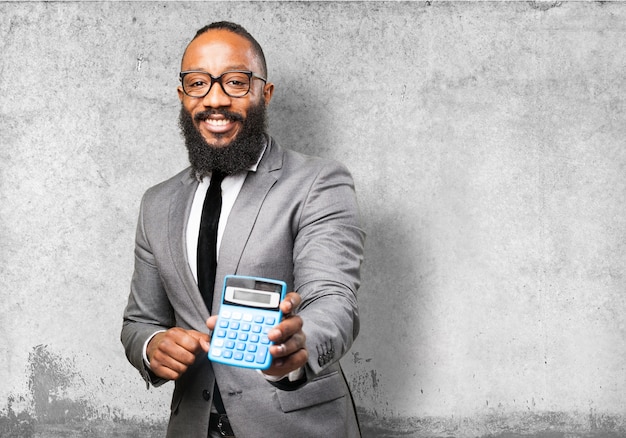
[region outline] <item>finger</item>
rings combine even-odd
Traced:
[[[168,351],[169,346],[165,345],[161,348],[159,348],[155,351],[153,356],[150,361],[150,367],[153,372],[160,377],[172,380],[178,379],[187,369],[188,367],[185,362],[188,360],[192,360],[193,355],[185,350],[177,349],[178,354],[182,351],[183,356],[188,355],[191,357],[185,358],[178,355],[171,355]]]
[[[169,363],[173,361],[186,365],[191,365],[195,360],[197,352],[199,348],[199,342],[191,336],[185,333],[185,335],[176,337],[164,337],[159,343],[156,351],[154,355],[156,358],[158,354],[161,361],[165,363]],[[168,361],[165,359],[166,357],[172,359]]]
[[[190,330],[188,333],[190,336],[197,340],[202,351],[207,352],[208,352],[210,338],[208,334],[200,332],[194,330]]]
[[[148,356],[151,363],[153,358],[157,351],[185,365],[190,365],[195,361],[195,357],[198,352],[204,350],[197,337],[207,336],[195,331],[182,329],[176,327],[154,337],[153,341],[150,342]]]
[[[301,349],[286,357],[277,358],[273,359],[272,365],[268,370],[264,371],[264,374],[280,376],[283,376],[304,366],[308,360],[308,351],[305,349]]]
[[[271,329],[268,333],[268,337],[272,342],[279,343],[283,342],[287,339],[292,336],[296,333],[302,330],[303,325],[303,321],[301,317],[297,316],[291,316],[281,321],[278,325]]]
[[[204,349],[202,343],[208,341],[208,335],[191,330],[186,330],[176,327],[165,332],[155,335],[148,345],[148,349],[147,353],[152,371],[160,377],[172,380],[179,378],[196,359],[196,353]]]
[[[293,353],[298,350],[306,347],[306,337],[303,332],[298,332],[292,336],[281,343],[274,343],[270,348],[270,353],[275,357],[282,357],[287,356]]]
[[[194,355],[203,349],[202,342],[207,343],[208,341],[208,334],[204,334],[193,330],[182,330],[184,332],[174,338],[175,343],[181,348]]]
[[[280,308],[282,312],[286,315],[290,314],[295,311],[301,302],[301,298],[299,294],[295,292],[288,293],[280,304]]]
[[[213,315],[208,318],[206,322],[206,325],[209,330],[214,330],[218,317],[217,315]]]
[[[186,363],[180,361],[180,360],[161,351],[157,351],[151,361],[150,366],[153,371],[162,376],[164,372],[175,377],[168,377],[170,378],[177,378],[185,372],[188,367]]]
[[[182,374],[181,372],[177,372],[159,364],[151,365],[151,371],[159,377],[164,379],[171,380],[177,380]]]

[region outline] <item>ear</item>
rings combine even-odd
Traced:
[[[179,99],[181,102],[183,101],[184,93],[182,89],[182,86],[179,85],[177,88],[178,95]]]
[[[273,95],[274,89],[274,84],[272,83],[266,83],[263,90],[263,94],[265,101],[265,106],[267,107]]]

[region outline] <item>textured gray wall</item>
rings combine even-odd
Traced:
[[[360,337],[344,361],[367,437],[602,436],[626,434],[625,256],[626,252],[626,122],[626,3],[446,2],[380,3],[344,2],[104,3],[0,2],[0,358],[0,436],[162,436],[172,385],[148,391],[125,359],[118,338],[133,262],[133,236],[140,197],[145,189],[186,166],[186,155],[175,123],[179,106],[175,91],[179,61],[184,46],[196,29],[213,20],[228,19],[245,25],[266,48],[271,78],[277,87],[270,114],[271,131],[284,146],[346,162],[355,178],[368,234],[367,255],[360,299],[363,322]]]

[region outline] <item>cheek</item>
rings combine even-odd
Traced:
[[[182,101],[183,108],[193,116],[194,112],[196,111],[197,103],[192,100],[188,99],[190,98],[184,97]]]
[[[249,111],[249,107],[250,107],[249,101],[245,100],[241,101],[241,99],[238,100],[240,101],[232,102],[230,106],[227,110],[238,113],[239,114],[245,117],[246,117]]]

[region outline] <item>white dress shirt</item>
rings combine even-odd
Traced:
[[[186,235],[187,245],[187,256],[191,270],[197,283],[197,250],[199,231],[204,200],[210,184],[210,177],[205,177],[200,182],[195,193],[187,225]],[[222,191],[222,205],[219,219],[217,237],[217,256],[219,259],[219,251],[224,230],[229,216],[233,206],[246,178],[247,172],[243,171],[232,175],[227,175],[223,180],[221,185]],[[258,164],[257,163],[247,171],[256,171]]]

